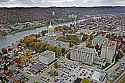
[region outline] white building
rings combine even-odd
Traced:
[[[39,55],[39,60],[42,64],[43,63],[47,65],[51,63],[55,60],[55,52],[49,51],[48,50],[43,52]]]
[[[92,73],[92,78],[91,79],[96,82],[99,83],[105,83],[106,77],[106,73],[101,71],[94,71],[93,75]]]
[[[70,59],[81,62],[87,64],[92,65],[94,63],[94,59],[96,56],[97,55],[94,49],[90,48],[86,48],[85,46],[85,48],[82,46],[77,46],[75,47],[70,50]]]
[[[106,38],[101,36],[97,36],[97,37],[93,39],[92,43],[94,47],[97,45],[95,44],[99,44],[101,46],[102,44],[101,53],[99,56],[98,53],[95,48],[88,48],[83,46],[78,45],[78,46],[73,47],[70,51],[70,59],[81,62],[87,64],[91,65],[96,64],[102,66],[100,67],[105,66],[106,63],[112,63],[114,55],[115,55],[116,51],[116,47],[117,43],[116,41],[112,41],[107,39]]]
[[[64,42],[52,39],[51,39],[47,37],[42,37],[41,41],[42,39],[42,42],[44,42],[51,45],[58,47],[65,48],[65,49],[69,49],[69,43],[68,42]]]
[[[50,26],[49,24],[47,31],[48,29],[48,33],[45,34],[45,36],[52,37],[56,38],[60,36],[63,36],[63,32],[55,32],[55,26],[52,25],[51,20],[50,22]]]

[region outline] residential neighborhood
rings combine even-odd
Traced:
[[[125,14],[114,15],[116,14],[95,15],[83,16],[84,18],[77,19],[75,18],[67,22],[62,22],[54,25],[55,19],[53,16],[55,16],[57,11],[52,11],[52,15],[53,18],[47,20],[47,25],[38,21],[21,23],[14,24],[11,28],[4,28],[1,24],[0,31],[9,33],[5,35],[0,38],[0,83],[124,83],[125,81],[125,31],[124,27],[125,19]],[[15,31],[10,32],[13,28]],[[78,15],[70,15],[76,17]],[[13,43],[10,42],[13,41]]]

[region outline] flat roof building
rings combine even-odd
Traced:
[[[48,50],[43,52],[39,55],[39,60],[42,64],[43,63],[47,65],[51,63],[55,60],[55,52],[49,51]]]
[[[40,63],[35,63],[37,64],[33,64],[31,67],[31,71],[34,73],[36,73],[43,69],[47,67],[47,65]]]
[[[44,38],[43,36],[42,41],[46,43],[54,46],[63,48],[68,49],[69,49],[69,43],[67,42],[60,41],[52,39],[45,37]]]

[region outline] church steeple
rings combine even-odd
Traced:
[[[50,20],[49,26],[52,26],[52,22]]]
[[[51,21],[50,22],[50,23],[48,27],[48,33],[50,33],[54,32],[54,28]]]
[[[51,18],[50,20],[48,28],[48,33],[53,33],[54,31],[54,27],[52,23],[52,19]],[[52,17],[50,18],[54,17],[55,16],[55,12],[53,10],[52,15]]]

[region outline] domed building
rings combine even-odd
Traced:
[[[50,20],[50,25],[48,27],[48,33],[44,35],[51,37],[55,37],[56,36],[54,30],[55,29],[53,25],[52,27],[52,24]]]
[[[54,26],[53,28],[51,21],[50,24],[48,27],[48,33],[53,33],[54,31]]]

